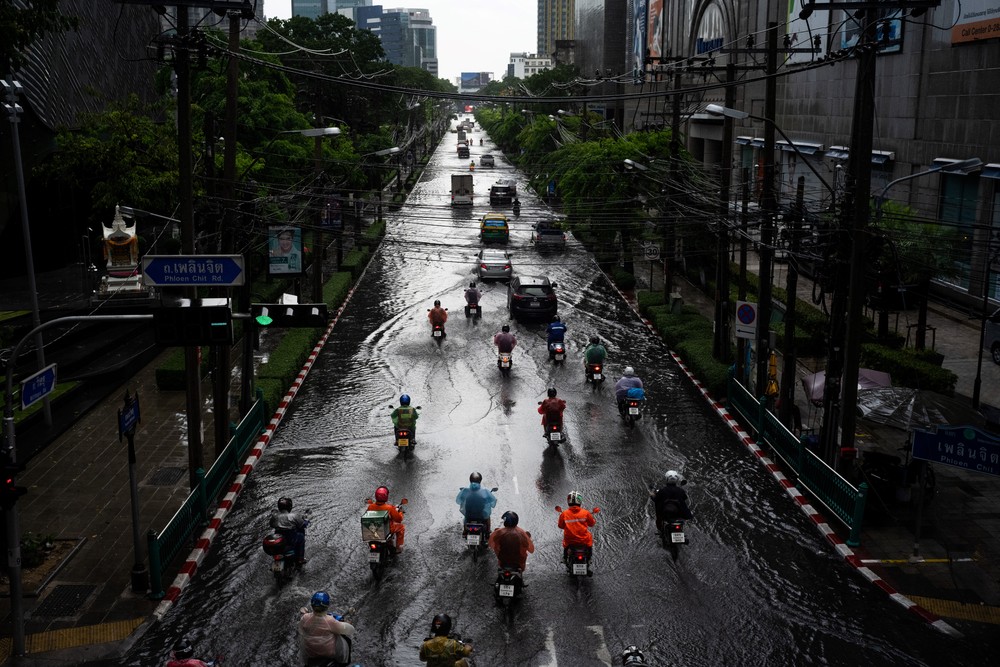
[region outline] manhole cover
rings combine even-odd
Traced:
[[[48,617],[66,617],[76,615],[84,601],[95,591],[96,585],[57,585],[52,591],[32,613],[33,616]]]
[[[185,473],[186,469],[181,467],[165,467],[157,469],[148,479],[145,484],[157,486],[172,486],[182,479]]]

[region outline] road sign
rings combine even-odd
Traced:
[[[736,306],[735,332],[736,338],[755,339],[757,331],[757,304],[753,302],[737,301]]]
[[[23,409],[40,400],[53,391],[56,385],[56,364],[51,364],[21,382],[21,404]]]
[[[654,243],[645,243],[643,246],[644,259],[648,261],[657,261],[660,257],[660,248],[658,244]]]
[[[118,411],[119,433],[119,441],[121,441],[123,435],[131,437],[134,433],[137,425],[140,421],[140,410],[138,396],[138,392],[134,398],[126,397],[124,408]]]
[[[187,256],[179,255],[153,256],[147,255],[142,258],[143,284],[150,286],[236,286],[245,284],[245,277],[243,259],[242,255],[195,255]]]
[[[912,454],[914,458],[1000,477],[1000,438],[972,426],[960,426],[950,427],[940,426],[933,433],[919,430],[914,431]]]

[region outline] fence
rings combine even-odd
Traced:
[[[766,408],[766,399],[757,399],[740,383],[731,376],[728,381],[728,404],[757,434],[760,444],[764,444],[779,457],[801,486],[825,507],[851,531],[846,543],[853,547],[858,547],[867,493],[867,485],[863,483],[856,488],[811,451],[803,439],[797,437]]]
[[[197,484],[178,510],[159,533],[151,529],[147,536],[151,593],[150,598],[159,599],[164,596],[163,577],[165,570],[183,548],[190,547],[192,534],[207,523],[209,504],[216,501],[239,468],[251,445],[257,441],[268,421],[269,415],[260,390],[257,390],[257,399],[240,423],[231,429],[232,437],[206,474],[201,468],[196,471]]]

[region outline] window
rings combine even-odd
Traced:
[[[976,221],[976,211],[979,188],[979,178],[958,174],[943,174],[941,182],[941,194],[939,206],[939,217],[942,224],[948,224],[957,228],[958,235],[952,250],[957,275],[953,280],[961,287],[968,289],[970,281],[971,269],[970,259],[973,253],[974,226]]]

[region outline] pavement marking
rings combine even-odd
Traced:
[[[598,659],[605,665],[609,667],[612,665],[610,652],[607,647],[603,631],[603,626],[597,625],[592,626],[587,626],[585,627],[597,636],[600,643],[598,649],[595,654]]]
[[[558,667],[558,664],[556,656],[556,647],[554,641],[554,628],[548,627],[545,642],[545,649],[551,657],[550,661],[544,664],[540,664],[539,667]]]
[[[512,480],[514,485],[515,495],[519,495],[519,490],[517,478],[516,476],[513,476]]]
[[[25,639],[26,653],[30,655],[40,653],[79,647],[122,641],[129,637],[135,629],[145,622],[145,617],[127,620],[41,632],[27,635]],[[11,637],[5,637],[0,640],[0,663],[10,658],[12,647]]]
[[[946,600],[916,596],[911,596],[914,601],[926,609],[941,616],[988,624],[1000,625],[1000,607],[991,606],[980,604],[968,604],[950,600]]]
[[[724,405],[713,399],[707,390],[676,353],[668,348],[668,353],[713,409],[781,486],[810,519],[829,544],[853,567],[865,578],[887,594],[889,598],[939,631],[952,637],[963,637],[960,632],[923,607],[897,591],[863,563],[858,555],[839,537],[822,516],[781,472],[754,440],[728,412]],[[662,339],[652,323],[639,312],[637,304],[630,300],[615,284],[606,273],[609,282],[651,333]]]

